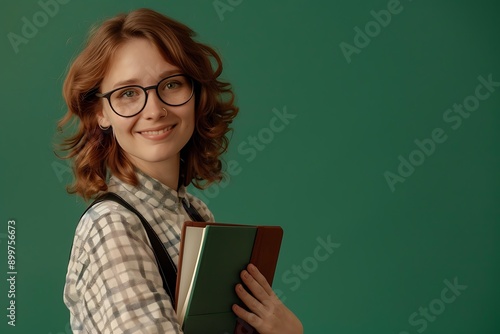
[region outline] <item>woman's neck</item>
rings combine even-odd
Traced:
[[[131,159],[136,168],[137,168],[149,176],[156,179],[165,185],[172,189],[176,191],[178,190],[179,177],[180,165],[180,156],[176,156],[168,160],[157,162],[152,162],[136,161],[135,159]]]

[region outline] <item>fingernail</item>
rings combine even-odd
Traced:
[[[249,273],[245,270],[243,270],[242,273],[243,278],[248,278],[249,277]]]
[[[258,268],[254,267],[256,266],[250,263],[248,266],[248,268],[250,271],[254,271]]]

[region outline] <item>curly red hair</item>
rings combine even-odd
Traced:
[[[70,67],[63,86],[63,95],[69,110],[58,124],[58,129],[62,132],[64,127],[75,121],[79,124],[76,133],[61,142],[60,150],[68,152],[62,159],[73,159],[74,183],[67,188],[69,193],[76,193],[86,199],[94,197],[97,193],[107,190],[108,171],[123,181],[133,185],[138,183],[134,167],[112,136],[104,134],[98,126],[97,117],[101,109],[102,100],[95,96],[103,79],[112,57],[117,48],[131,38],[144,38],[153,43],[160,51],[168,62],[178,67],[195,81],[195,132],[181,152],[180,183],[186,186],[191,183],[201,189],[223,178],[220,156],[227,150],[229,126],[239,109],[234,105],[234,96],[230,84],[217,80],[222,71],[222,62],[217,53],[210,47],[193,40],[195,33],[188,27],[157,12],[147,9],[139,9],[126,14],[121,14],[104,22],[92,32],[83,51],[79,54]],[[212,67],[212,59],[217,63],[216,69]]]

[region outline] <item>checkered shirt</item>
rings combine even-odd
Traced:
[[[163,284],[149,240],[141,222],[137,216],[114,201],[105,201],[91,207],[82,217],[76,229],[64,289],[64,301],[70,312],[71,327],[74,333],[182,333],[169,297],[163,288]],[[110,178],[109,191],[116,193],[137,209],[151,225],[160,238],[175,264],[178,262],[181,229],[184,222],[191,219],[183,208],[181,200],[185,197],[207,221],[214,221],[213,215],[202,201],[187,193],[184,186],[177,191],[138,171],[139,186],[134,187],[114,177]]]

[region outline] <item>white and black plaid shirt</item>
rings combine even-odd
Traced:
[[[105,201],[94,206],[82,217],[77,227],[73,243],[64,290],[64,302],[70,311],[71,325],[73,333],[182,333],[174,310],[162,282],[148,237],[139,218],[133,213],[113,201]],[[186,198],[207,221],[214,221],[213,216],[204,203],[195,197],[187,193],[184,187],[175,191],[143,173],[138,172],[139,184],[136,188],[112,176],[109,184],[109,192],[115,192],[137,209],[151,225],[162,241],[175,264],[178,263],[180,236],[183,223],[190,219],[182,205],[181,198]]]

